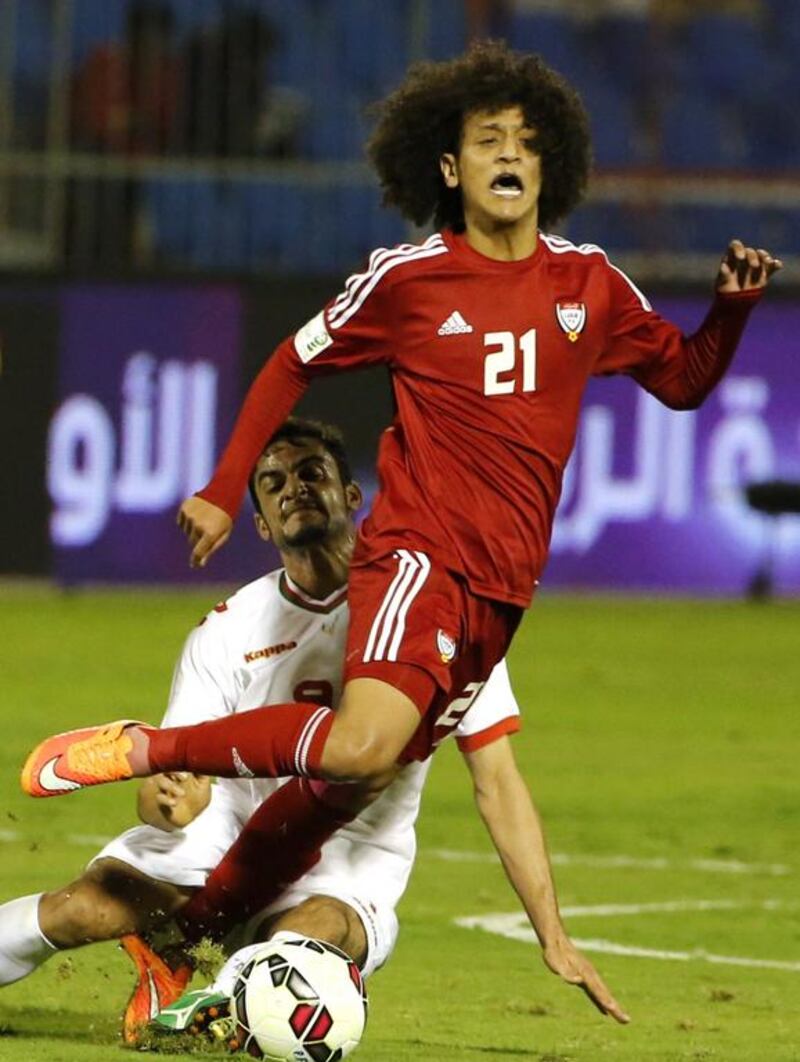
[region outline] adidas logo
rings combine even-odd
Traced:
[[[438,328],[438,335],[442,336],[458,334],[473,333],[473,327],[467,323],[461,314],[457,310],[452,312],[443,324]]]

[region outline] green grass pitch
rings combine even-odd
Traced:
[[[542,596],[527,618],[513,648],[510,667],[526,723],[514,746],[547,826],[561,902],[572,935],[600,949],[591,956],[634,1019],[628,1028],[617,1027],[544,969],[536,945],[480,926],[519,932],[518,905],[496,862],[472,804],[468,776],[454,746],[440,749],[422,808],[419,859],[400,911],[402,932],[392,961],[370,984],[371,1014],[365,1040],[355,1057],[363,1062],[497,1062],[529,1059],[535,1062],[787,1062],[800,1059],[800,859],[798,853],[800,730],[800,603],[700,602]],[[75,875],[101,841],[133,822],[132,789],[124,785],[37,803],[21,796],[17,772],[29,746],[48,732],[123,715],[158,721],[182,636],[211,603],[208,593],[105,592],[62,594],[7,584],[0,591],[4,619],[0,651],[0,717],[4,721],[0,813],[0,900],[55,886]],[[106,1062],[127,1057],[117,1037],[118,1016],[133,980],[125,958],[113,944],[58,956],[30,979],[0,991],[0,1061]]]

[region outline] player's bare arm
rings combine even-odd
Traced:
[[[185,500],[180,507],[177,517],[178,526],[186,535],[192,546],[190,561],[191,567],[204,567],[212,555],[226,543],[231,534],[233,522],[227,512],[210,502],[198,496],[194,495]]]
[[[517,767],[508,736],[465,756],[473,781],[477,806],[499,855],[508,878],[519,897],[542,946],[543,958],[548,968],[568,983],[580,987],[601,1012],[624,1024],[630,1020],[591,963],[571,942],[561,921],[544,833],[527,786]]]
[[[211,777],[187,772],[169,772],[146,779],[140,786],[137,796],[137,812],[142,822],[167,832],[183,828],[193,821],[209,804],[211,797]]]
[[[721,262],[716,282],[716,290],[720,293],[734,293],[760,289],[766,287],[771,277],[783,267],[783,262],[770,254],[767,250],[748,247],[739,239],[732,239]]]

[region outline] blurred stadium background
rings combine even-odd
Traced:
[[[623,379],[592,382],[559,514],[544,588],[636,591],[644,597],[552,593],[531,609],[511,652],[511,670],[527,722],[514,747],[548,825],[565,915],[636,1020],[629,1029],[612,1028],[547,974],[520,941],[453,927],[515,908],[473,809],[455,748],[441,750],[425,798],[417,869],[402,907],[398,953],[371,986],[369,1062],[478,1062],[490,1052],[551,1062],[797,1061],[798,906],[796,860],[800,563],[800,515],[791,512],[800,479],[800,271],[794,251],[800,235],[800,0],[8,0],[0,0],[0,717],[10,721],[1,749],[3,898],[61,884],[133,815],[129,790],[114,786],[72,801],[29,802],[13,781],[26,751],[44,733],[115,714],[158,720],[181,639],[219,591],[203,582],[243,583],[265,568],[263,546],[241,518],[232,542],[204,573],[191,573],[173,515],[182,497],[206,481],[248,384],[273,345],[317,311],[374,246],[420,236],[386,211],[362,155],[367,105],[397,84],[411,60],[455,56],[473,36],[491,35],[539,52],[580,87],[593,121],[597,166],[588,201],[561,231],[578,242],[598,242],[649,293],[658,309],[691,330],[706,312],[718,256],[733,234],[784,257],[786,269],[755,314],[732,371],[699,413],[672,415]],[[0,998],[1,1062],[108,1062],[131,975],[117,949],[103,946],[55,963]],[[375,442],[392,411],[382,373],[316,382],[301,409],[345,426],[359,476],[372,490]],[[737,601],[695,601],[695,595],[768,594],[792,597],[757,610]],[[753,487],[778,483],[766,496],[774,515],[752,509]],[[134,588],[61,593],[94,582],[135,583]],[[650,599],[665,592],[692,594],[691,600]]]
[[[517,48],[537,51],[579,87],[591,114],[597,166],[588,201],[561,230],[571,239],[599,243],[652,296],[658,308],[691,329],[704,313],[718,256],[733,234],[786,258],[787,270],[756,315],[732,374],[699,414],[674,416],[625,383],[603,381],[590,389],[581,437],[568,474],[547,584],[721,593],[800,591],[800,516],[754,513],[745,493],[752,484],[800,481],[800,385],[797,381],[800,271],[792,253],[800,235],[800,120],[798,116],[800,7],[796,0],[350,0],[3,0],[0,9],[0,321],[4,361],[0,387],[0,486],[6,518],[0,537],[0,572],[55,576],[63,582],[182,579],[189,575],[172,516],[181,497],[205,482],[249,380],[275,342],[312,315],[373,247],[420,236],[381,206],[379,192],[363,158],[367,106],[397,84],[411,61],[456,55],[476,35],[503,37]],[[345,425],[361,476],[370,487],[375,440],[391,411],[382,375],[316,386],[302,408]],[[240,528],[237,547],[219,558],[207,578],[242,580],[263,564],[257,541]]]

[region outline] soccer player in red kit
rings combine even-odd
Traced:
[[[345,666],[346,688],[337,714],[313,704],[276,706],[199,727],[159,731],[122,722],[51,739],[31,754],[22,779],[27,791],[39,796],[134,775],[183,769],[207,773],[300,774],[335,781],[373,781],[377,789],[396,763],[426,756],[463,716],[496,662],[504,655],[545,563],[563,472],[574,441],[582,393],[590,376],[626,373],[672,409],[696,409],[720,379],[731,360],[751,309],[781,262],[734,239],[721,262],[712,306],[698,331],[688,338],[653,311],[645,296],[596,246],[577,246],[545,231],[581,201],[590,169],[587,116],[575,92],[535,56],[514,54],[501,44],[483,43],[453,61],[415,66],[402,86],[386,99],[369,150],[389,204],[420,225],[433,218],[438,231],[422,244],[379,250],[324,310],[278,347],[251,387],[234,432],[210,485],[182,505],[178,521],[193,545],[192,564],[203,565],[228,536],[256,457],[315,375],[384,363],[392,376],[396,413],[378,452],[379,492],[360,532],[349,580],[351,622]]]

